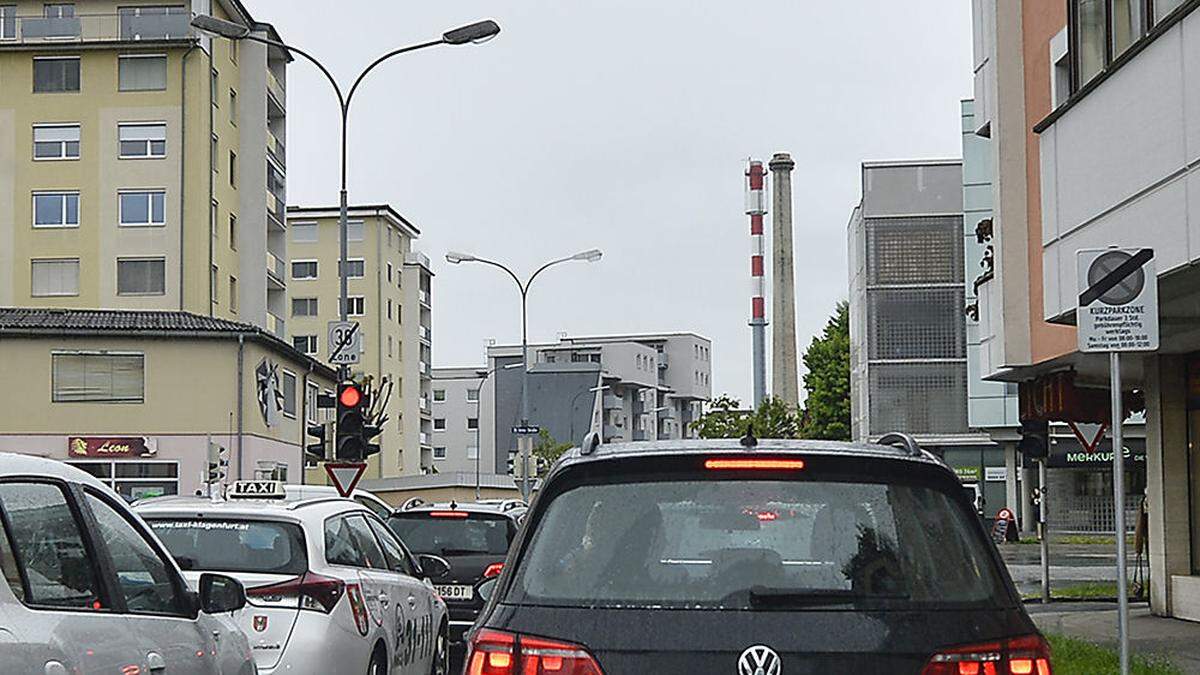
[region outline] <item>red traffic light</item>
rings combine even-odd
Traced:
[[[357,386],[349,385],[342,389],[339,395],[339,402],[343,407],[352,408],[357,407],[362,400],[362,394]]]

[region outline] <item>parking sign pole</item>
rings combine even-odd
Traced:
[[[1049,565],[1048,508],[1049,504],[1047,490],[1047,458],[1040,458],[1038,462],[1039,490],[1040,497],[1039,502],[1037,527],[1039,535],[1041,578],[1041,598],[1043,604],[1049,604],[1051,599]]]
[[[1129,675],[1128,601],[1127,566],[1124,485],[1123,431],[1122,426],[1124,414],[1123,406],[1119,352],[1113,351],[1110,355],[1111,383],[1111,414],[1113,465],[1113,481],[1117,559],[1118,630],[1120,650],[1120,671],[1122,675]]]

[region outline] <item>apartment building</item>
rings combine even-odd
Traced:
[[[980,119],[979,133],[990,134],[999,156],[996,176],[1001,188],[996,217],[996,278],[980,287],[980,309],[992,304],[995,349],[985,351],[983,368],[997,378],[1020,383],[1022,416],[1066,423],[1102,422],[1110,392],[1106,356],[1077,352],[1074,328],[1077,305],[1076,254],[1081,248],[1153,248],[1158,278],[1161,348],[1155,353],[1127,355],[1123,360],[1125,413],[1136,412],[1144,398],[1145,454],[1139,483],[1136,446],[1120,449],[1132,473],[1124,499],[1130,525],[1144,494],[1148,515],[1151,609],[1155,613],[1200,621],[1200,510],[1195,505],[1200,476],[1194,456],[1200,434],[1200,322],[1199,263],[1200,215],[1195,198],[1200,154],[1199,84],[1187,74],[1200,66],[1200,2],[1186,1],[1059,0],[1035,4],[977,0],[975,8],[976,97],[990,100]],[[1096,473],[1107,479],[1111,462]],[[1098,408],[1075,402],[1102,402]]]
[[[255,34],[279,40],[272,26],[254,20],[238,0],[198,0],[131,5],[101,0],[50,3],[6,0],[0,3],[0,279],[0,306],[184,311],[248,323],[284,337],[287,294],[282,262],[287,259],[285,229],[286,52],[257,43],[207,39],[188,25],[193,12],[209,13],[246,26]]]
[[[429,259],[412,246],[420,234],[417,228],[388,205],[351,206],[348,223],[348,318],[359,322],[362,339],[361,362],[350,369],[354,377],[370,376],[376,386],[391,382],[391,397],[387,410],[389,419],[380,438],[381,454],[371,458],[365,477],[380,478],[432,472],[433,466],[431,395],[431,275]],[[325,361],[329,358],[328,323],[340,319],[340,267],[339,212],[337,207],[289,207],[287,214],[289,237],[288,283],[291,296],[289,338],[298,351]]]
[[[700,416],[704,402],[711,400],[711,341],[695,333],[678,333],[561,337],[559,342],[530,345],[529,397],[531,422],[546,430],[556,441],[578,444],[589,431],[601,432],[604,442],[656,440],[693,437],[689,424]],[[491,420],[485,416],[484,452],[493,454],[497,467],[505,467],[509,454],[516,451],[517,437],[510,431],[520,420],[521,382],[521,346],[489,346],[488,370],[495,372]]]
[[[318,392],[333,390],[336,374],[332,369],[295,351],[290,345],[261,327],[179,311],[0,308],[0,354],[6,380],[23,385],[0,389],[0,409],[5,410],[0,430],[0,451],[28,454],[66,461],[94,475],[128,498],[191,493],[204,488],[210,445],[222,447],[228,462],[228,481],[265,475],[298,483],[302,475],[305,425],[323,420],[315,402]]]
[[[486,368],[433,368],[431,398],[433,414],[432,451],[433,465],[438,473],[461,472],[488,474],[496,473],[495,455],[479,452],[482,442],[484,428],[491,428],[489,420],[484,422],[484,417],[491,417],[494,383]],[[501,465],[500,473],[505,473],[505,467]]]

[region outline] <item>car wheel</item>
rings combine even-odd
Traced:
[[[448,635],[448,630],[444,627],[440,630],[436,639],[434,656],[431,668],[431,675],[449,675],[450,671],[450,655]]]
[[[371,660],[368,666],[367,675],[388,675],[388,668],[385,651],[382,647],[378,647],[372,655]]]

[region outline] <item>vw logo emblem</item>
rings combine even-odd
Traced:
[[[738,660],[738,675],[780,675],[782,666],[780,656],[771,648],[764,645],[754,645],[743,651]]]

